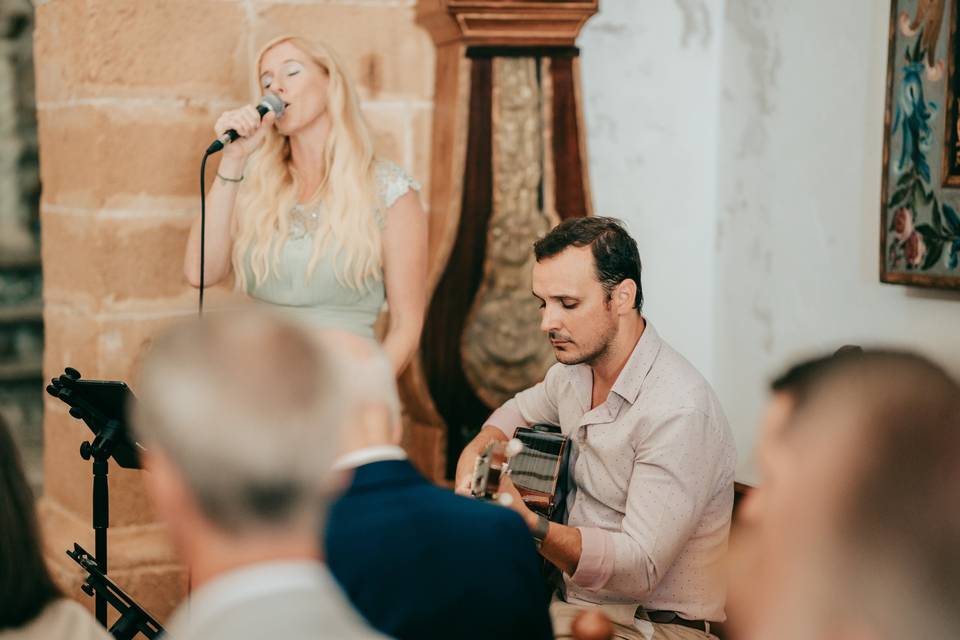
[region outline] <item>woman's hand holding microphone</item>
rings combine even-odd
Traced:
[[[218,139],[228,131],[232,129],[238,133],[240,137],[231,143],[226,145],[223,150],[224,160],[244,160],[261,145],[267,131],[275,123],[276,116],[273,111],[268,111],[262,119],[255,106],[248,105],[241,108],[224,112],[217,120],[214,127]]]

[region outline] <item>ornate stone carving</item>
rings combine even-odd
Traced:
[[[478,397],[490,407],[496,407],[519,391],[539,381],[556,358],[539,329],[538,301],[530,295],[533,260],[532,243],[551,227],[551,221],[540,206],[544,155],[544,133],[541,102],[543,97],[537,74],[537,59],[530,57],[495,58],[493,97],[493,207],[487,239],[487,250],[483,280],[472,305],[461,340],[461,352],[465,376]]]

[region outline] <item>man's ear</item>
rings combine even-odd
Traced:
[[[633,279],[628,278],[620,282],[614,290],[613,295],[614,301],[619,312],[624,313],[634,309],[634,304],[637,293],[637,286]]]
[[[144,482],[149,493],[157,516],[162,520],[168,522],[180,520],[186,509],[192,507],[192,499],[188,491],[181,474],[172,461],[162,451],[152,448],[147,452],[142,454],[143,469],[148,472],[144,475]]]
[[[219,530],[207,518],[190,488],[183,474],[174,462],[160,450],[151,447],[150,452],[142,456],[143,467],[148,473],[144,474],[144,481],[151,500],[154,511],[158,519],[167,525],[170,538],[180,557],[185,563],[190,564],[196,559],[195,555],[202,546],[197,547],[197,541],[207,539],[212,535],[219,535]]]

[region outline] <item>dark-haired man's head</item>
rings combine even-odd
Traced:
[[[565,364],[594,363],[603,359],[616,336],[624,319],[635,322],[640,318],[643,300],[641,284],[641,263],[636,243],[617,220],[601,217],[567,219],[534,244],[536,263],[533,270],[533,293],[541,302],[543,310],[541,328],[548,334],[558,360]]]
[[[784,458],[784,449],[781,436],[788,427],[796,409],[805,403],[814,384],[839,361],[856,358],[865,352],[858,345],[844,345],[833,353],[803,361],[792,366],[772,380],[770,384],[770,396],[759,426],[759,435],[756,451],[756,462],[762,481],[760,486],[754,489],[741,505],[738,515],[739,520],[748,524],[754,520],[760,518],[770,487],[777,484],[779,469],[789,464]]]
[[[773,380],[770,385],[770,389],[773,394],[789,396],[794,404],[803,404],[812,386],[831,368],[836,365],[838,361],[854,359],[862,356],[865,352],[861,346],[848,344],[840,347],[834,353],[806,360],[792,366]]]
[[[802,393],[796,396],[786,428],[774,436],[780,444],[776,481],[764,487],[764,508],[750,536],[756,558],[751,613],[739,637],[746,638],[890,640],[901,637],[935,638],[960,637],[960,544],[960,516],[956,507],[960,493],[960,388],[945,372],[922,357],[904,353],[870,351],[823,360],[809,368],[794,371]]]

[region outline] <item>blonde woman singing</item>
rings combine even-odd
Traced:
[[[257,79],[262,91],[277,94],[286,105],[279,119],[269,112],[262,120],[252,105],[226,112],[214,124],[218,136],[233,128],[242,136],[226,147],[207,201],[205,284],[217,283],[234,271],[237,286],[254,299],[286,308],[315,326],[332,326],[372,338],[373,326],[386,298],[390,321],[383,344],[397,374],[405,367],[417,346],[425,309],[427,222],[416,193],[420,186],[395,164],[374,157],[370,132],[360,111],[358,97],[343,67],[330,49],[297,37],[282,37],[269,42],[258,56]],[[192,286],[200,286],[200,218],[191,227],[185,258],[185,275]]]

